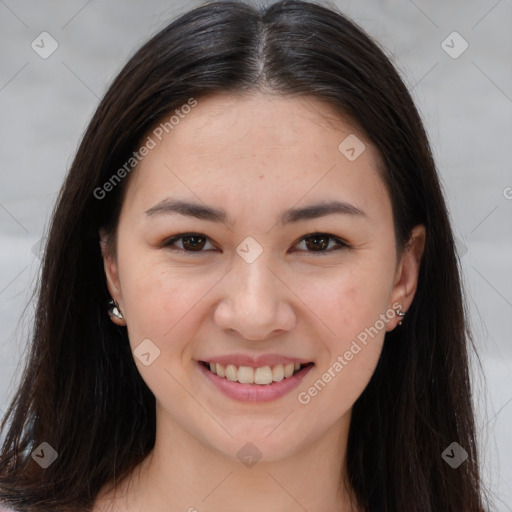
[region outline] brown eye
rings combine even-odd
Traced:
[[[328,247],[329,243],[329,237],[324,235],[313,235],[309,236],[305,239],[307,248],[315,251],[320,250],[324,250]]]
[[[306,247],[306,252],[319,253],[325,253],[340,249],[350,247],[347,243],[335,236],[323,233],[313,233],[302,238],[300,242],[301,244],[303,241]],[[335,246],[327,249],[332,241],[335,241]]]
[[[182,234],[169,238],[161,245],[169,248],[173,250],[184,252],[206,252],[203,249],[209,238],[201,234],[193,233],[185,233],[187,234]],[[182,248],[176,245],[177,242],[181,242]]]
[[[190,250],[194,251],[196,250],[200,250],[204,247],[205,243],[205,238],[201,236],[193,235],[189,235],[191,236],[186,236],[182,238],[183,242],[183,245],[186,250]]]

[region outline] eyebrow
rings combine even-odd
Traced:
[[[158,203],[146,211],[146,215],[151,216],[159,214],[177,214],[192,217],[203,220],[233,225],[233,221],[224,210],[193,202],[168,198]],[[341,214],[355,216],[368,217],[364,211],[349,203],[335,200],[312,204],[301,208],[294,208],[288,209],[282,212],[279,219],[282,224],[289,224],[301,221],[313,219],[335,214]]]

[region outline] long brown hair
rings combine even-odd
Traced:
[[[427,236],[416,295],[402,327],[387,333],[381,357],[369,384],[354,405],[348,442],[347,473],[359,504],[368,512],[484,512],[469,373],[469,349],[473,347],[465,310],[453,234],[431,151],[421,120],[408,91],[387,56],[371,38],[338,11],[314,3],[284,0],[259,9],[240,2],[213,2],[190,11],[161,30],[130,59],[105,94],[85,134],[56,203],[43,262],[31,348],[20,387],[2,423],[5,438],[0,455],[0,500],[17,511],[42,511],[89,510],[99,490],[106,482],[122,479],[147,456],[155,442],[155,399],[136,369],[125,329],[114,325],[106,315],[107,292],[98,235],[101,226],[114,233],[129,175],[118,181],[105,194],[98,192],[130,158],[152,126],[187,102],[220,91],[244,92],[259,88],[283,95],[310,96],[329,103],[343,116],[354,121],[381,153],[383,178],[392,200],[397,247],[403,249],[415,224],[425,224]],[[58,460],[44,470],[34,462],[30,453],[44,441],[57,450]],[[467,451],[468,459],[455,470],[440,455],[454,441]]]

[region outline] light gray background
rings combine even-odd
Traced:
[[[478,425],[486,479],[496,498],[495,511],[512,511],[512,345],[509,338],[512,327],[512,190],[511,152],[512,136],[512,0],[451,1],[397,0],[339,1],[335,4],[373,35],[393,56],[422,113],[432,143],[459,245],[473,326],[486,379],[475,377],[475,400],[478,412]],[[107,86],[133,52],[170,19],[201,2],[115,0],[29,1],[0,0],[0,328],[0,407],[4,410],[14,390],[34,306],[26,307],[39,270],[37,245],[43,235],[58,191],[84,130]],[[42,59],[31,47],[31,42],[43,31],[50,33],[60,46],[48,59]],[[455,30],[470,44],[462,55],[454,60],[442,49],[442,42]],[[448,39],[448,44],[460,49],[459,41]]]

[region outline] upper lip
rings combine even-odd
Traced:
[[[255,368],[283,364],[298,363],[303,365],[313,361],[295,357],[291,357],[277,354],[264,354],[259,356],[243,354],[232,354],[230,355],[214,356],[200,360],[209,363],[218,363],[224,365],[232,364],[239,367],[244,366]]]

